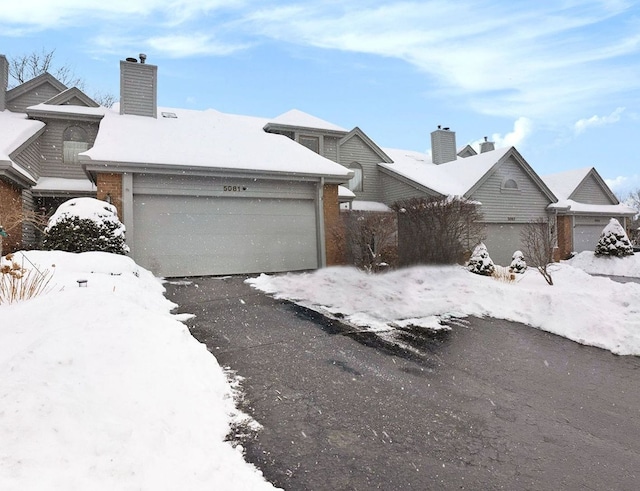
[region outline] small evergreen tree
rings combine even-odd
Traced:
[[[116,208],[111,204],[92,198],[76,198],[63,203],[49,221],[42,244],[44,250],[58,250],[70,252],[78,252],[99,251],[120,254],[125,254],[130,251],[125,242],[125,226],[118,220]]]
[[[622,257],[626,256],[633,255],[633,248],[625,231],[616,218],[611,218],[609,222],[602,232],[599,240],[594,251],[596,256]]]
[[[495,270],[495,266],[489,255],[488,251],[484,243],[480,243],[475,248],[467,264],[468,270],[474,273],[482,275],[491,276]]]
[[[514,252],[512,257],[512,261],[508,270],[512,273],[516,273],[521,274],[525,272],[527,268],[527,265],[524,259],[524,254],[518,250]]]

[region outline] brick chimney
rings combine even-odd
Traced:
[[[494,142],[488,141],[488,137],[484,136],[484,142],[481,142],[480,147],[480,153],[483,153],[495,150],[495,146]]]
[[[6,95],[8,84],[9,64],[7,59],[5,55],[0,55],[0,111],[4,111],[6,108]]]
[[[443,128],[439,125],[437,130],[433,131],[431,134],[432,162],[437,165],[452,161],[457,160],[457,155],[455,133],[448,128]]]
[[[128,58],[120,63],[120,114],[124,114],[144,116],[157,118],[157,66],[146,64],[146,55],[140,54],[140,62],[135,58]]]

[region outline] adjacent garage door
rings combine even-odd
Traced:
[[[486,229],[487,237],[485,241],[489,254],[495,264],[506,266],[511,264],[513,253],[517,250],[522,250],[521,234],[526,224],[494,223],[487,225]]]
[[[232,196],[208,196],[136,194],[134,185],[133,209],[134,225],[133,253],[137,262],[158,275],[167,277],[293,271],[318,268],[317,234],[315,201],[308,199],[293,199],[270,197],[245,197],[240,194]]]
[[[609,218],[600,217],[578,216],[574,216],[573,243],[573,252],[594,251],[604,227],[608,224]]]

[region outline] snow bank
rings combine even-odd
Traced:
[[[573,267],[581,269],[590,274],[617,276],[632,277],[640,278],[640,254],[637,253],[630,256],[620,257],[597,256],[591,251],[585,251],[562,263],[571,265]]]
[[[16,255],[16,260],[55,272],[48,293],[28,301],[0,307],[0,483],[0,489],[17,490],[63,489],[68,490],[151,489],[155,490],[274,489],[257,470],[244,461],[240,450],[223,441],[234,417],[238,417],[229,383],[216,360],[169,311],[175,306],[161,295],[164,289],[158,280],[127,257],[97,252],[80,254],[33,251]],[[78,287],[78,279],[87,279],[87,287]]]
[[[433,267],[417,267],[373,275],[351,268],[329,268],[306,274],[290,274],[282,276],[262,276],[247,280],[252,286],[280,298],[288,299],[330,315],[340,314],[349,323],[371,331],[393,331],[396,327],[410,324],[427,328],[442,328],[443,322],[452,317],[484,316],[524,323],[568,338],[580,343],[600,347],[618,354],[640,354],[640,284],[620,284],[606,278],[594,277],[567,264],[558,264],[549,267],[555,283],[553,287],[548,286],[540,274],[532,269],[526,271],[517,283],[507,283],[471,273],[459,266]]]

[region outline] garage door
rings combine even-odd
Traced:
[[[522,250],[523,246],[521,242],[521,233],[526,225],[524,224],[495,223],[487,225],[486,229],[487,237],[485,241],[489,254],[496,265],[509,266],[512,260],[513,253],[517,250]]]
[[[133,256],[138,263],[158,275],[168,277],[290,271],[294,270],[313,269],[318,267],[316,216],[314,200],[305,199],[285,199],[273,198],[161,195],[134,195],[133,200],[134,245]]]
[[[583,224],[581,225],[576,225],[574,229],[573,250],[575,252],[590,251],[594,251],[604,227],[604,224]]]

